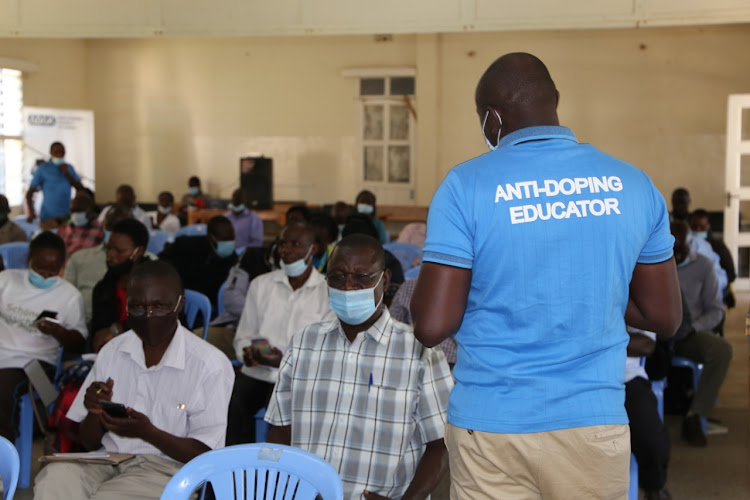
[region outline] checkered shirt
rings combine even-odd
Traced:
[[[66,248],[66,258],[69,259],[72,254],[80,250],[94,247],[102,243],[104,238],[104,233],[101,225],[97,220],[92,220],[86,227],[77,227],[69,223],[64,224],[58,228],[57,233],[64,241]]]
[[[361,333],[350,344],[336,319],[314,324],[294,336],[282,359],[278,380],[265,417],[268,422],[275,426],[291,425],[291,445],[314,453],[332,464],[338,471],[344,486],[345,498],[360,499],[364,489],[394,499],[400,499],[410,484],[427,443],[443,438],[449,394],[453,386],[450,370],[441,350],[426,348],[414,338],[411,327],[392,319],[385,307],[381,316],[367,331]]]

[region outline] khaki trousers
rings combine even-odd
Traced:
[[[569,500],[573,499],[626,500],[629,486],[630,436],[628,425],[602,425],[526,434],[501,434],[468,430],[447,424],[445,440],[449,453],[451,480],[451,500]]]
[[[70,462],[49,464],[42,469],[36,478],[34,489],[34,500],[57,500],[86,499],[109,500],[147,499],[158,500],[164,488],[173,475],[181,468],[182,464],[165,458],[153,455],[140,455],[117,466],[92,464],[83,464]]]

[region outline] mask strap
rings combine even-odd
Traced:
[[[502,120],[499,114],[496,110],[493,110],[495,113],[499,121],[499,127],[497,135],[497,146],[499,146],[500,139],[502,128]]]
[[[178,298],[178,300],[172,312],[177,312],[178,307],[183,297],[183,295],[180,295]]]

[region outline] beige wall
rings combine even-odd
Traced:
[[[117,184],[131,181],[142,199],[153,199],[161,188],[183,194],[187,176],[197,174],[204,178],[212,195],[227,196],[236,185],[239,156],[261,151],[275,159],[275,194],[277,199],[306,199],[314,203],[351,198],[358,187],[356,80],[341,77],[342,68],[402,65],[417,68],[417,203],[427,204],[439,180],[451,166],[485,151],[473,103],[474,84],[495,56],[520,49],[537,54],[547,63],[561,93],[560,122],[573,128],[579,137],[646,170],[666,196],[679,184],[692,189],[694,205],[720,210],[723,206],[725,113],[728,93],[750,93],[750,25],[713,27],[394,36],[393,42],[377,43],[369,36],[212,39],[45,41],[0,40],[0,56],[27,60],[38,63],[40,71],[26,78],[27,104],[94,109],[96,118],[97,188],[101,200],[110,199]]]

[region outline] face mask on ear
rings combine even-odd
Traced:
[[[52,157],[51,160],[52,163],[56,165],[62,165],[64,162],[64,158],[62,158]]]
[[[83,227],[87,225],[89,221],[88,222],[88,217],[86,212],[72,212],[71,215],[71,220],[74,226],[79,227]]]
[[[486,124],[489,114],[489,109],[488,109],[482,123],[482,134],[485,141],[487,145],[491,151],[495,151],[499,144],[502,126],[502,121],[497,111],[493,110],[497,117],[499,122],[499,126],[496,140],[498,144],[494,145],[486,138],[485,129]]]
[[[172,207],[170,206],[166,206],[166,207],[159,205],[157,208],[160,213],[166,215],[170,214],[172,211]]]
[[[695,237],[706,240],[709,232],[705,231],[696,232],[694,230],[693,234]]]
[[[284,263],[283,258],[280,262],[280,267],[285,273],[288,277],[297,277],[302,275],[306,271],[308,267],[308,263],[306,261],[310,254],[312,249],[312,244],[308,250],[304,258],[300,259],[289,264]]]
[[[235,252],[235,243],[234,239],[229,241],[216,241],[216,248],[215,253],[221,258],[227,258]]]
[[[196,196],[200,194],[200,188],[198,187],[189,187],[189,191],[188,191],[191,196]]]
[[[236,205],[230,203],[228,207],[232,212],[237,213],[242,213],[245,209],[246,208],[244,204],[240,204]]]
[[[29,269],[28,276],[29,276],[29,280],[34,287],[41,289],[46,289],[51,287],[56,284],[60,277],[55,276],[47,278],[46,279],[38,273],[32,269]]]
[[[330,307],[339,318],[343,322],[349,325],[358,325],[364,323],[375,313],[382,302],[383,295],[376,305],[374,298],[375,296],[375,290],[380,282],[385,271],[383,271],[378,281],[372,288],[353,290],[341,290],[328,286]]]
[[[374,213],[374,208],[373,206],[368,204],[358,203],[357,206],[357,212],[363,214],[369,215]]]

